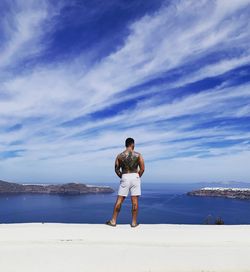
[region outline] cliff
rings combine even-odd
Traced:
[[[206,187],[197,190],[193,190],[193,191],[187,193],[187,195],[192,196],[203,196],[222,197],[230,198],[245,199],[250,199],[250,188],[214,188]]]
[[[113,193],[114,191],[111,187],[107,186],[100,186],[88,185],[80,183],[76,183],[56,184],[43,185],[31,184],[20,184],[11,182],[1,181],[0,179],[0,194],[28,193],[35,194],[66,194],[75,195],[91,193]]]

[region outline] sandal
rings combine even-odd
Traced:
[[[136,227],[141,223],[136,223],[138,224],[131,224],[130,223],[131,227]]]
[[[114,224],[110,221],[112,220],[109,220],[104,224],[115,227],[117,225],[115,224]]]

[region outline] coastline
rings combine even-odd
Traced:
[[[193,271],[250,271],[250,261],[249,257],[250,247],[250,225],[193,225],[171,224],[142,224],[135,228],[131,228],[129,224],[119,225],[112,227],[100,224],[23,223],[21,224],[0,224],[0,259],[1,267],[5,272],[24,271],[41,271],[52,272],[77,271],[129,271]]]

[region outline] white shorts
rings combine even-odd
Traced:
[[[130,190],[131,197],[132,196],[141,195],[141,181],[140,177],[138,173],[125,173],[127,174],[122,174],[121,181],[120,179],[120,184],[118,192],[118,195],[127,197]]]

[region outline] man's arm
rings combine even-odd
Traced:
[[[122,174],[120,170],[120,164],[118,156],[117,155],[115,162],[115,171],[117,175],[117,176],[121,178],[122,176]]]
[[[141,154],[139,156],[139,167],[140,169],[138,173],[140,177],[143,175],[145,169],[145,165],[144,160]]]

